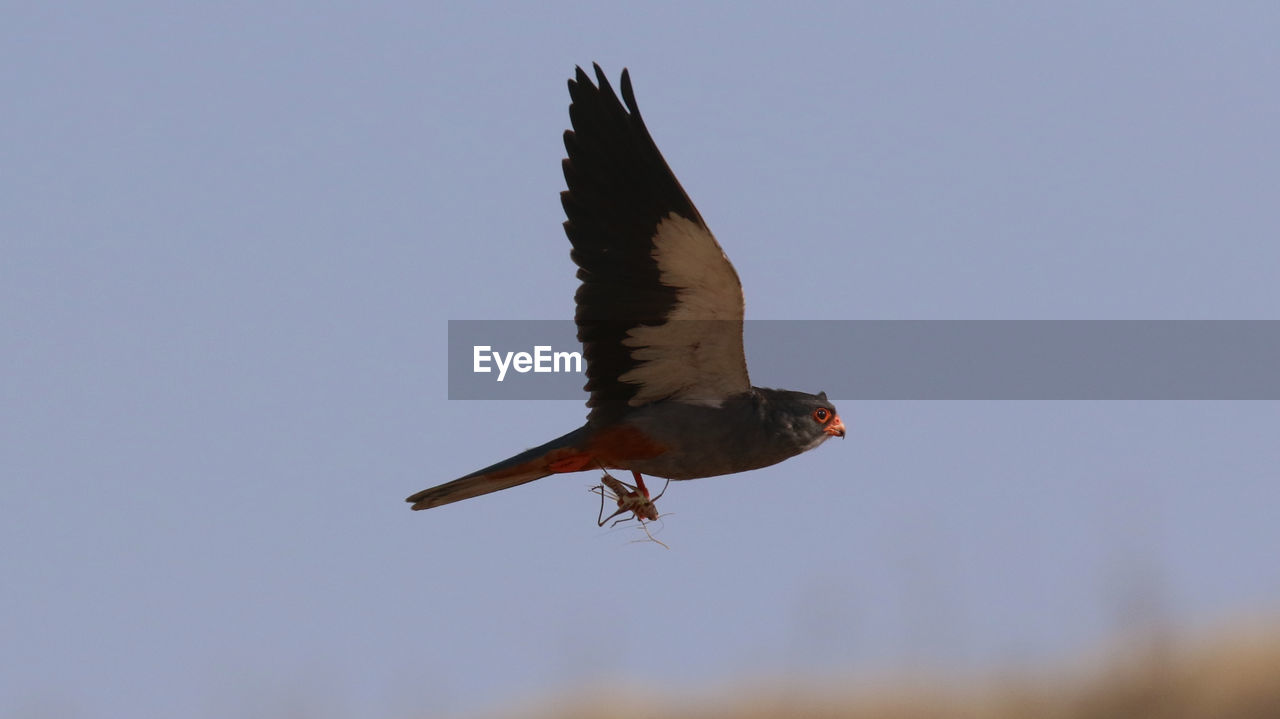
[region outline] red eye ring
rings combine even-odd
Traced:
[[[814,420],[821,424],[825,424],[831,418],[832,414],[828,409],[819,407],[813,411],[812,416]]]

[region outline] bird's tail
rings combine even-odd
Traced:
[[[421,510],[455,502],[524,484],[558,472],[577,471],[591,468],[584,465],[587,457],[577,448],[586,434],[587,427],[583,426],[558,438],[460,478],[419,492],[408,497],[412,510]]]

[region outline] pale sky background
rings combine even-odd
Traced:
[[[674,485],[663,500],[662,547],[636,543],[638,529],[598,530],[592,474],[567,475],[426,513],[411,513],[401,499],[578,426],[581,402],[447,402],[446,319],[569,318],[575,284],[558,198],[572,67],[600,61],[614,81],[626,65],[654,137],[739,270],[751,318],[914,319],[1015,318],[1280,319],[1280,11],[1274,3],[704,5],[648,3],[627,12],[599,4],[188,3],[8,3],[0,23],[0,478],[0,717],[414,717],[463,715],[623,681],[663,694],[755,678],[925,670],[978,671],[1081,655],[1124,633],[1136,605],[1186,633],[1280,612],[1280,403],[1266,402],[839,402],[851,436],[765,471]],[[804,377],[752,377],[757,383],[807,389]]]

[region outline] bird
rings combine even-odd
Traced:
[[[585,424],[555,439],[452,481],[417,492],[406,499],[414,510],[424,510],[510,488],[555,474],[610,469],[630,471],[647,499],[643,475],[681,481],[739,473],[774,465],[847,433],[843,421],[826,395],[751,386],[743,346],[744,299],[739,276],[652,139],[639,110],[628,69],[621,71],[621,101],[598,63],[594,63],[595,84],[580,65],[568,83],[570,125],[562,137],[568,154],[561,164],[567,187],[559,196],[567,218],[563,224],[580,284],[575,295],[575,322],[585,364],[588,415]]]

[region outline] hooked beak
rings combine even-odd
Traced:
[[[826,426],[823,430],[827,435],[844,438],[846,433],[845,427],[840,417],[837,414]]]

